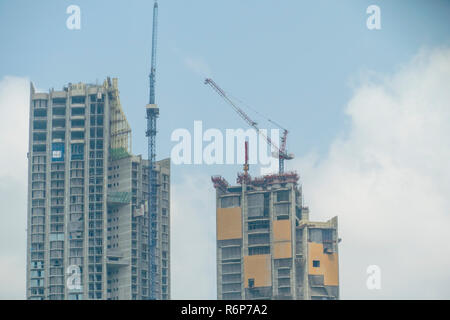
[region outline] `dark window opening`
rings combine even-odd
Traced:
[[[85,115],[85,108],[83,107],[81,108],[72,108],[72,113],[71,111],[72,116],[83,115]]]
[[[47,100],[39,99],[33,101],[34,107],[35,108],[47,108]]]
[[[71,132],[71,139],[74,140],[83,140],[84,138],[84,132],[82,131],[75,131]]]
[[[66,98],[53,98],[53,104],[64,104],[65,106],[66,102]]]
[[[72,160],[83,160],[84,152],[84,144],[72,144],[71,146]]]
[[[97,128],[97,137],[101,137],[102,139],[103,135],[103,129],[101,128]]]
[[[33,124],[33,128],[38,130],[42,130],[47,128],[47,122],[45,121],[34,121]]]
[[[75,128],[84,128],[85,124],[85,120],[83,119],[75,119],[77,120],[72,120],[71,122],[71,126]]]
[[[270,193],[265,193],[264,196],[264,216],[267,217],[269,216],[270,197]]]
[[[52,127],[55,128],[65,128],[65,120],[63,119],[54,119],[52,122]]]
[[[53,115],[60,116],[65,116],[66,112],[66,111],[65,107],[54,107],[53,110]]]
[[[278,191],[277,194],[277,202],[284,201],[289,201],[289,191],[287,190],[283,190],[285,191]]]
[[[52,134],[52,139],[60,139],[64,140],[65,136],[65,132],[63,131],[54,131]]]
[[[37,117],[46,117],[47,115],[47,109],[35,109],[34,112],[34,116]]]
[[[249,231],[254,230],[264,229],[269,230],[269,221],[267,220],[264,220],[260,221],[252,221],[248,222],[248,229]]]
[[[100,93],[90,95],[90,101],[93,102],[103,102],[104,100],[104,95],[99,92]]]
[[[46,141],[46,133],[34,133],[33,136],[33,140],[36,141]]]
[[[44,144],[40,145],[34,145],[33,147],[33,151],[36,152],[45,152],[46,150],[46,145]]]
[[[318,260],[313,260],[313,267],[315,268],[319,268],[320,266],[320,261]]]
[[[332,235],[332,230],[330,229],[324,229],[322,230],[322,234],[323,242],[326,243],[331,243],[333,238]]]
[[[259,255],[270,254],[270,247],[268,246],[264,246],[260,247],[250,247],[249,250],[249,255]]]
[[[84,104],[85,102],[85,96],[73,96],[72,99],[72,104]]]

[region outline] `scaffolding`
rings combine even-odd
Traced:
[[[131,201],[131,194],[128,192],[108,192],[107,197],[107,201],[109,204],[113,204],[120,205],[129,204]]]
[[[212,176],[211,179],[214,185],[214,188],[219,189],[224,192],[228,189],[229,185],[229,183],[221,176]]]
[[[274,184],[291,183],[298,184],[299,177],[296,172],[287,172],[282,174],[277,174],[267,175],[260,177],[255,177],[253,180],[250,176],[243,173],[239,173],[237,179],[237,184],[243,184],[244,182],[248,185],[256,186],[261,187]]]
[[[118,79],[109,77],[104,81],[104,86],[107,90],[110,103],[111,106],[110,111],[110,128],[111,132],[110,149],[115,157],[119,154],[125,155],[131,153],[131,128],[128,122],[124,112],[122,108],[119,96],[118,83]]]

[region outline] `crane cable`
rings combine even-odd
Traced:
[[[285,128],[275,121],[266,116],[260,112],[253,108],[248,104],[236,97],[232,95],[225,91],[224,91],[229,97],[237,101],[248,109],[259,115],[259,116],[263,118],[267,121],[278,127],[279,129],[286,130]]]

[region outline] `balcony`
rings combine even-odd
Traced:
[[[128,262],[124,261],[123,256],[123,255],[119,250],[115,249],[108,249],[106,259],[107,257],[107,263],[108,267],[116,267],[116,268],[128,266],[129,264]]]

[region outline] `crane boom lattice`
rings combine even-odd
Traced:
[[[220,87],[211,79],[205,79],[205,84],[209,85],[230,105],[238,115],[242,118],[252,127],[256,130],[258,134],[262,136],[268,143],[272,147],[276,150],[277,156],[279,159],[279,173],[282,174],[284,173],[284,160],[290,160],[294,158],[294,155],[287,153],[286,148],[288,130],[282,128],[279,124],[274,121],[269,119],[269,121],[277,126],[283,130],[283,135],[281,138],[281,148],[269,138],[258,126],[257,122],[253,121],[240,107],[236,105]]]

